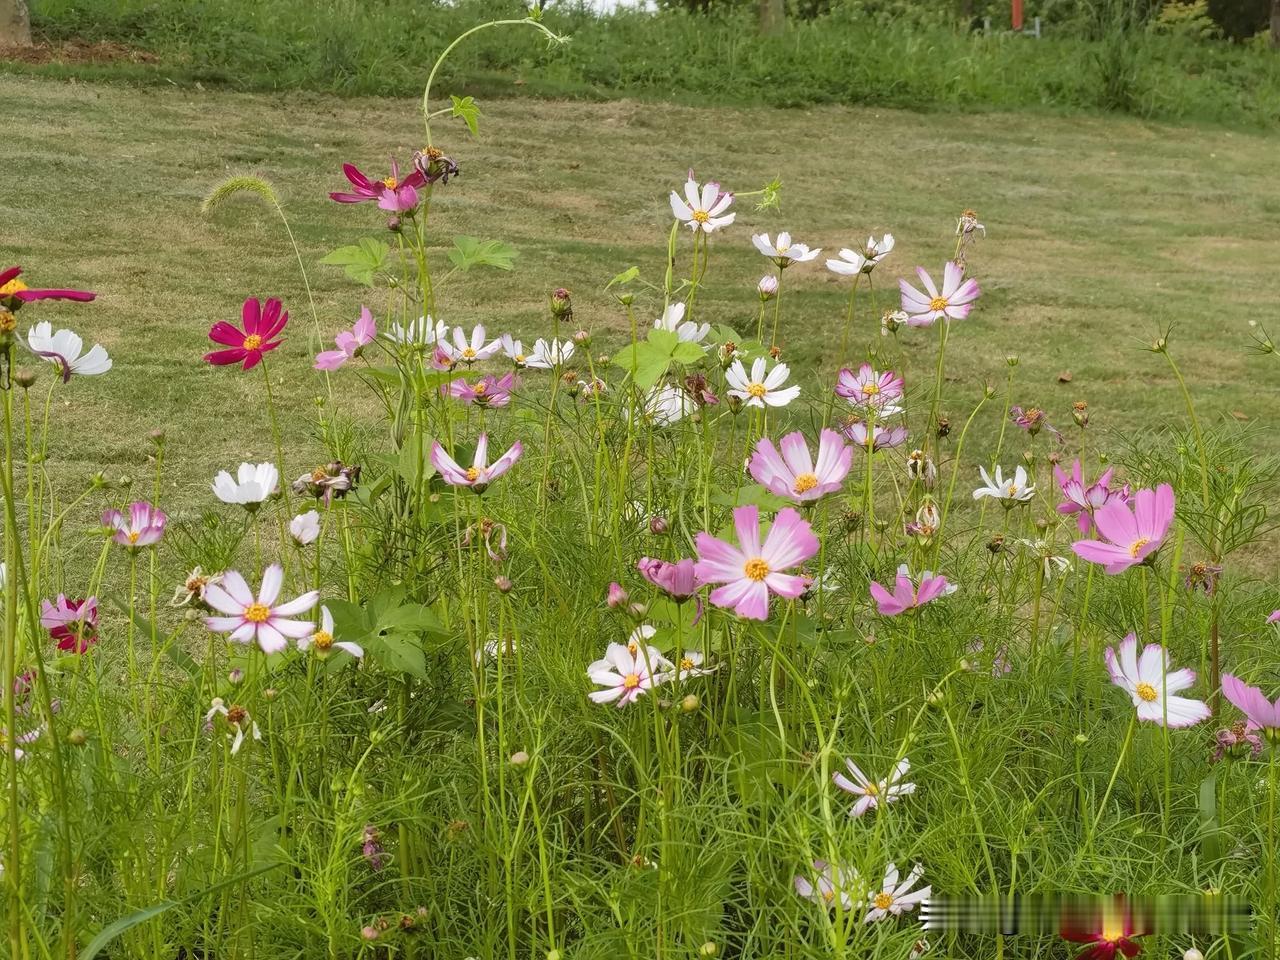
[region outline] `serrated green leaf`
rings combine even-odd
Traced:
[[[481,115],[480,109],[471,96],[461,97],[451,95],[453,117],[463,119],[474,138],[478,135],[478,120]]]
[[[461,236],[454,239],[455,248],[449,252],[449,259],[457,269],[465,272],[475,266],[488,266],[504,270],[513,270],[513,260],[519,254],[513,247],[499,240],[483,240],[473,237]]]

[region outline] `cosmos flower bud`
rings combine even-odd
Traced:
[[[81,728],[73,728],[67,735],[67,742],[74,746],[83,746],[87,741],[87,733]]]
[[[699,956],[704,957],[717,957],[719,950],[718,945],[710,940],[702,944],[699,949]]]
[[[700,700],[696,695],[690,694],[684,697],[680,703],[680,709],[686,713],[692,713],[697,711],[700,707]]]
[[[610,609],[617,609],[626,605],[629,601],[629,594],[618,582],[611,582],[608,588],[606,603]]]
[[[361,938],[367,941],[373,941],[377,939],[379,935],[379,932],[374,926],[366,925],[361,930]]]
[[[727,406],[732,413],[737,414],[743,407],[743,401],[738,397],[730,393],[727,398]]]
[[[279,693],[278,689],[271,687],[267,687],[262,694],[263,698],[269,702],[273,701],[278,697]]]
[[[244,675],[242,670],[239,668],[233,668],[228,675],[228,682],[233,685],[237,685],[241,683]]]
[[[166,439],[166,431],[162,428],[157,428],[150,431],[148,435],[149,439],[156,445],[159,446],[163,445]]]
[[[494,579],[494,586],[500,593],[507,594],[513,589],[513,583],[506,575],[500,575]]]
[[[773,299],[777,295],[778,289],[778,278],[774,275],[764,275],[759,281],[757,285],[757,290],[759,297],[762,302],[766,302]]]
[[[573,336],[573,340],[576,345],[583,347],[589,347],[591,340],[591,336],[589,332],[585,330],[577,330]]]
[[[1186,950],[1183,955],[1183,960],[1204,960],[1203,954],[1196,948],[1193,947]]]
[[[20,387],[24,389],[28,389],[35,384],[37,378],[34,372],[24,368],[17,371],[13,376],[13,381]]]
[[[1019,362],[1019,357],[1016,355],[1007,355],[1005,359],[1008,366],[1010,367],[1014,367],[1018,366]]]
[[[546,960],[562,960],[562,954],[560,950],[553,948],[546,953]]]
[[[387,224],[387,229],[393,233],[399,233],[402,229],[402,223],[399,217],[393,216],[388,219]]]
[[[549,300],[550,310],[554,318],[563,320],[572,316],[572,307],[571,296],[568,290],[562,287],[553,291]]]
[[[1082,746],[1086,744],[1089,739],[1087,735],[1083,733],[1077,733],[1074,738],[1075,743]]]
[[[648,612],[648,608],[647,604],[637,602],[630,605],[628,611],[632,617],[638,620],[644,618]]]
[[[649,529],[652,535],[663,535],[667,533],[669,528],[668,520],[658,514],[649,519]]]
[[[521,750],[514,753],[509,757],[511,765],[518,768],[522,768],[528,765],[530,758],[529,754],[525,751]]]

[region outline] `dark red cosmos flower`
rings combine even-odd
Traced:
[[[1123,896],[1118,896],[1084,909],[1069,909],[1064,911],[1060,931],[1063,938],[1073,942],[1090,944],[1077,955],[1076,960],[1114,960],[1118,955],[1132,959],[1142,951],[1142,946],[1133,938],[1148,932],[1136,929],[1134,916]]]
[[[97,597],[77,600],[69,599],[60,593],[55,601],[43,600],[40,622],[48,631],[59,650],[83,654],[91,644],[97,643],[98,612]]]
[[[96,293],[65,289],[30,289],[19,277],[22,272],[21,266],[14,266],[0,271],[0,306],[14,311],[24,303],[47,299],[60,299],[87,302],[95,299]]]
[[[249,370],[262,361],[264,353],[276,349],[283,341],[276,338],[284,329],[288,321],[288,313],[281,310],[281,301],[271,298],[262,306],[257,298],[249,298],[244,301],[242,312],[243,331],[224,321],[219,321],[212,326],[209,333],[210,339],[229,348],[208,353],[203,358],[212,365],[229,365],[243,362],[243,370]]]

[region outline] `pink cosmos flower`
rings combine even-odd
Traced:
[[[351,329],[341,331],[335,338],[336,350],[324,351],[317,355],[314,366],[318,370],[336,370],[358,355],[361,348],[376,339],[376,326],[371,313],[366,307],[362,306],[360,316]]]
[[[1226,699],[1246,715],[1248,730],[1262,730],[1273,743],[1280,743],[1280,696],[1272,703],[1259,687],[1248,685],[1232,674],[1223,674],[1221,688]]]
[[[379,180],[371,181],[352,164],[344,164],[342,170],[354,189],[351,193],[332,192],[329,197],[339,203],[357,203],[377,200],[379,208],[395,213],[407,212],[417,207],[419,200],[417,188],[425,185],[426,181],[422,174],[416,169],[403,179],[399,179],[398,162],[392,157],[390,176]]]
[[[853,448],[846,445],[835,431],[824,428],[820,434],[817,462],[813,460],[802,432],[797,431],[784,436],[776,448],[771,440],[762,437],[757,443],[749,467],[752,477],[772,493],[802,503],[816,500],[827,494],[839,490],[851,467]]]
[[[832,778],[837,787],[858,797],[848,814],[852,818],[859,817],[882,804],[892,803],[900,797],[914,793],[916,789],[915,783],[901,783],[911,767],[908,759],[902,758],[895,766],[889,777],[879,782],[871,780],[851,758],[847,758],[845,763],[852,779],[836,771]]]
[[[211,583],[206,586],[203,599],[207,605],[222,615],[206,617],[205,624],[210,631],[229,634],[232,642],[247,644],[255,641],[265,654],[282,652],[288,646],[288,638],[299,639],[311,636],[315,631],[314,622],[289,619],[312,609],[318,601],[319,591],[310,591],[281,605],[277,602],[283,583],[283,568],[278,564],[271,564],[264,572],[261,586],[256,598],[241,574],[236,571],[226,571],[220,584]]]
[[[1170,659],[1166,650],[1158,643],[1147,644],[1139,657],[1136,635],[1130,632],[1124,639],[1117,650],[1108,647],[1104,655],[1112,683],[1129,692],[1137,711],[1138,719],[1173,728],[1187,727],[1207,719],[1211,714],[1208,705],[1201,701],[1170,695],[1188,688],[1195,683],[1196,674],[1186,667],[1169,673]]]
[[[1161,546],[1174,517],[1175,505],[1172,487],[1162,483],[1156,490],[1138,490],[1128,504],[1114,499],[1095,510],[1094,519],[1100,539],[1075,541],[1072,545],[1073,552],[1087,561],[1103,564],[1106,574],[1116,574],[1143,562]]]
[[[1276,610],[1267,616],[1266,622],[1269,624],[1273,624],[1280,621],[1280,610]]]
[[[878,611],[882,616],[895,616],[908,610],[918,608],[945,594],[954,592],[955,586],[949,584],[945,577],[941,575],[934,576],[931,571],[926,570],[922,573],[918,588],[912,579],[906,564],[901,564],[897,571],[893,593],[877,582],[870,582],[870,592],[877,605]]]
[[[488,444],[488,434],[479,434],[472,466],[467,468],[460,467],[446,452],[438,441],[434,442],[430,457],[432,464],[449,485],[469,487],[479,494],[493,481],[509,470],[522,454],[523,450],[521,441],[516,441],[509,450],[490,466],[487,462]]]
[[[610,643],[604,658],[590,664],[587,671],[590,681],[605,689],[590,691],[589,698],[596,703],[616,702],[618,709],[634,702],[644,693],[661,683],[662,679],[658,672],[659,668],[670,669],[674,666],[653,646],[637,646],[634,650],[627,644]]]
[[[892,371],[877,372],[870,363],[863,363],[856,373],[847,368],[840,370],[834,392],[855,406],[875,410],[878,419],[901,412],[902,408],[897,402],[903,397],[904,383],[902,377]]]
[[[45,299],[57,299],[87,302],[95,299],[96,294],[89,292],[65,289],[30,289],[19,277],[23,271],[19,265],[0,270],[0,306],[15,312],[22,304]]]
[[[872,426],[869,434],[867,422],[860,420],[854,420],[847,425],[842,434],[856,446],[866,450],[869,446],[873,452],[898,446],[905,442],[909,433],[905,426],[883,427],[877,424]]]
[[[98,610],[96,597],[79,600],[69,600],[64,594],[59,594],[54,602],[42,600],[40,623],[49,633],[59,650],[81,654],[98,641]]]
[[[758,507],[751,505],[735,508],[733,513],[738,545],[727,543],[704,531],[698,533],[696,539],[698,558],[694,573],[701,583],[719,583],[723,585],[712,591],[709,598],[714,605],[734,609],[738,615],[750,619],[767,619],[770,592],[790,600],[799,597],[807,587],[809,580],[803,576],[786,574],[781,571],[798,566],[818,552],[819,542],[811,527],[795,509],[787,507],[779,512],[762,545],[760,536]]]
[[[637,568],[644,578],[678,602],[683,602],[692,597],[700,585],[695,574],[695,560],[691,558],[683,558],[674,562],[669,562],[654,558],[642,557],[637,564]]]
[[[905,280],[900,280],[901,309],[908,314],[907,324],[911,326],[928,326],[939,320],[964,320],[969,314],[974,302],[980,295],[981,291],[976,279],[965,280],[963,268],[954,261],[949,261],[944,268],[944,280],[942,290],[938,290],[929,274],[921,267],[917,267],[917,273],[927,292],[923,293]]]
[[[145,501],[138,501],[130,505],[128,519],[120,511],[113,509],[107,510],[102,516],[103,525],[113,530],[113,539],[116,543],[129,548],[138,548],[152,545],[159,541],[164,533],[167,516],[162,510]]]
[[[1058,465],[1054,465],[1054,475],[1065,501],[1057,505],[1057,512],[1066,515],[1078,514],[1078,524],[1081,534],[1088,534],[1093,526],[1093,514],[1097,509],[1110,501],[1124,498],[1120,490],[1112,490],[1109,485],[1114,469],[1109,467],[1093,484],[1086,486],[1083,481],[1081,462],[1077,459],[1073,462],[1070,474],[1065,473]]]
[[[242,307],[243,331],[224,321],[217,321],[210,330],[208,338],[230,348],[207,353],[203,359],[213,365],[229,365],[243,362],[243,370],[249,370],[261,362],[264,354],[279,347],[283,340],[276,339],[283,331],[289,319],[288,312],[282,312],[280,300],[269,298],[263,306],[257,298],[247,298]]]
[[[510,401],[512,391],[520,385],[514,372],[509,372],[499,377],[489,374],[471,383],[462,378],[451,381],[444,389],[449,395],[467,404],[473,403],[491,407],[499,407],[507,405]]]

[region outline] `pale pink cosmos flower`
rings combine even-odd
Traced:
[[[755,234],[751,238],[754,245],[761,254],[771,259],[780,269],[784,269],[794,263],[811,261],[820,254],[821,248],[810,249],[806,244],[793,242],[789,232],[784,231],[778,233],[775,240],[771,240],[767,233]]]
[[[673,216],[694,231],[708,234],[733,223],[737,213],[726,213],[734,198],[732,193],[721,192],[719,183],[711,181],[700,187],[695,178],[694,172],[690,169],[682,198],[674,189],[670,195],[670,203]]]
[[[902,758],[895,766],[889,777],[880,781],[871,781],[852,759],[846,759],[845,763],[852,779],[838,772],[833,774],[833,781],[837,787],[858,797],[848,814],[852,818],[859,817],[880,805],[892,803],[900,797],[914,793],[916,784],[901,782],[911,767],[907,758]]]
[[[360,349],[374,340],[377,335],[375,322],[369,309],[362,305],[360,316],[349,330],[342,330],[335,338],[336,350],[325,351],[318,354],[313,367],[318,370],[336,370],[358,355]]]
[[[105,511],[102,517],[103,526],[111,528],[113,542],[129,548],[138,548],[153,545],[160,540],[164,532],[168,516],[160,509],[145,501],[138,501],[131,504],[127,518],[118,510],[113,509]]]
[[[1162,484],[1154,490],[1145,489],[1137,491],[1128,503],[1113,499],[1094,511],[1094,520],[1100,539],[1075,541],[1072,545],[1073,552],[1087,561],[1103,564],[1107,574],[1116,574],[1142,563],[1159,549],[1169,530],[1175,511],[1174,494],[1169,484]]]
[[[927,292],[922,292],[903,279],[899,281],[900,286],[902,310],[908,315],[907,324],[911,326],[928,326],[939,320],[962,320],[968,316],[974,302],[980,295],[981,291],[976,279],[965,280],[963,268],[954,261],[949,261],[944,268],[944,279],[941,292],[928,273],[921,267],[917,267],[917,273]]]
[[[509,404],[512,391],[520,385],[514,372],[509,372],[499,377],[489,374],[469,384],[463,377],[450,382],[442,391],[466,404],[478,404],[490,407],[501,407]]]
[[[472,466],[464,469],[448,455],[438,441],[433,443],[430,459],[432,464],[444,480],[451,485],[468,487],[480,493],[493,481],[509,470],[523,453],[522,443],[518,440],[494,464],[488,464],[488,434],[479,434]]]
[[[912,889],[923,874],[923,865],[916,864],[906,878],[900,882],[897,867],[892,863],[888,863],[880,891],[869,894],[868,901],[869,910],[865,918],[865,922],[873,922],[891,915],[895,916],[911,911],[918,905],[928,900],[931,895],[931,887],[927,886],[917,889]]]
[[[949,584],[944,575],[936,575],[927,570],[922,573],[918,587],[911,577],[907,565],[902,563],[898,568],[892,593],[876,581],[870,582],[870,592],[880,614],[884,616],[896,616],[908,610],[918,608],[945,594],[950,594],[956,590],[956,586]]]
[[[762,545],[760,536],[758,507],[750,505],[736,508],[733,513],[738,545],[727,543],[704,531],[698,533],[695,541],[699,558],[694,571],[698,580],[706,584],[724,584],[711,592],[709,599],[715,605],[732,609],[740,616],[750,619],[765,620],[768,615],[770,593],[789,599],[795,599],[803,593],[809,582],[806,577],[781,572],[800,565],[818,552],[819,542],[811,527],[794,508],[780,510]]]
[[[633,651],[628,644],[610,643],[603,658],[592,663],[587,670],[589,680],[604,689],[591,691],[588,695],[593,702],[602,704],[614,701],[619,709],[634,702],[643,694],[661,683],[660,669],[669,669],[673,667],[654,646],[637,646]]]
[[[1280,746],[1280,696],[1273,702],[1265,695],[1259,687],[1248,685],[1232,674],[1227,673],[1222,676],[1221,690],[1226,699],[1244,713],[1247,719],[1247,730],[1262,730],[1271,742]]]
[[[906,441],[908,434],[907,428],[903,426],[885,427],[875,424],[868,431],[868,424],[861,420],[854,420],[844,428],[843,433],[854,445],[866,450],[869,446],[872,452],[898,446]]]
[[[498,353],[502,346],[500,339],[486,341],[486,331],[484,325],[475,325],[469,337],[461,327],[454,327],[452,341],[442,340],[438,342],[437,347],[446,353],[453,362],[468,365],[491,358]]]
[[[766,358],[758,357],[753,361],[749,376],[741,360],[735,360],[724,375],[729,386],[728,395],[742,401],[747,406],[763,407],[767,406],[778,407],[787,405],[800,394],[800,387],[796,385],[784,387],[789,375],[789,367],[780,361],[769,370]]]
[[[283,568],[278,564],[272,564],[264,571],[262,583],[256,598],[239,571],[227,571],[219,584],[206,584],[203,601],[222,616],[207,616],[205,623],[208,629],[217,633],[228,633],[230,641],[245,644],[256,642],[265,654],[282,652],[288,646],[288,638],[298,639],[310,635],[314,630],[314,623],[290,618],[311,610],[318,600],[319,591],[310,591],[281,605],[277,602],[283,583]]]
[[[816,500],[839,489],[851,468],[853,448],[846,445],[835,431],[824,428],[820,433],[816,464],[812,457],[802,432],[797,431],[784,436],[776,448],[771,440],[762,437],[757,443],[748,467],[752,477],[772,493],[802,503]]]
[[[1196,678],[1194,671],[1186,668],[1169,672],[1170,658],[1163,646],[1157,643],[1147,644],[1139,657],[1136,634],[1129,633],[1117,649],[1109,648],[1105,651],[1105,660],[1112,682],[1130,694],[1137,711],[1138,719],[1173,728],[1189,727],[1206,719],[1212,714],[1208,705],[1201,701],[1170,695],[1193,686]]]
[[[902,408],[897,402],[903,397],[904,382],[901,376],[892,371],[876,371],[870,363],[863,363],[856,373],[847,368],[840,369],[834,390],[835,394],[849,401],[851,405],[865,409],[874,410],[878,418],[890,416],[901,412]]]
[[[1093,514],[1098,508],[1115,499],[1124,499],[1121,491],[1111,489],[1109,485],[1114,469],[1108,467],[1091,486],[1084,484],[1081,461],[1077,459],[1073,462],[1070,475],[1063,471],[1060,466],[1054,464],[1054,477],[1065,500],[1056,507],[1058,512],[1065,515],[1078,515],[1078,526],[1081,534],[1088,534],[1093,526]]]
[[[832,865],[821,859],[811,862],[815,875],[813,880],[803,876],[795,876],[793,882],[798,895],[831,910],[838,904],[845,913],[854,910],[855,896],[861,897],[865,889],[865,885],[855,868]]]

